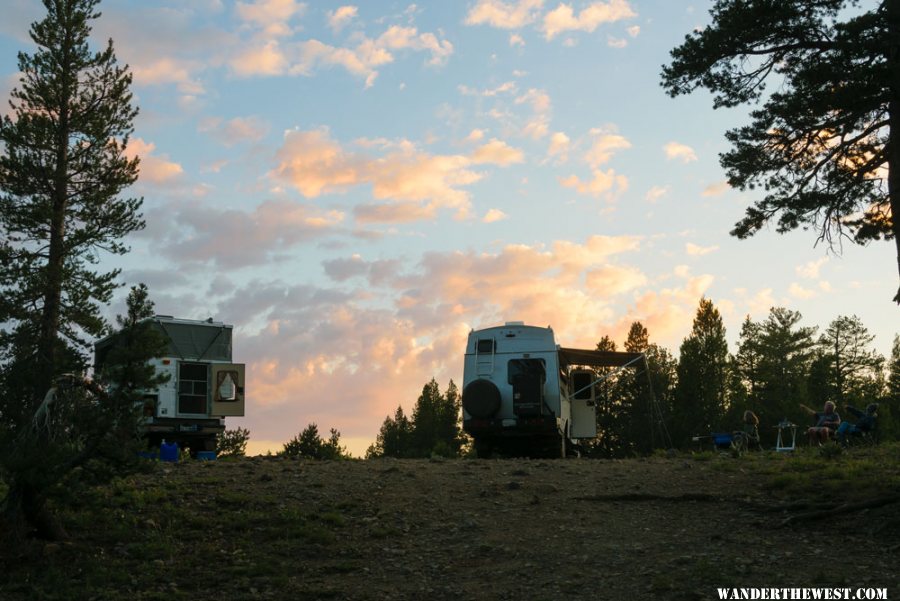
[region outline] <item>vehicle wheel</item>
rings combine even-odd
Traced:
[[[474,447],[475,453],[477,458],[482,459],[487,459],[491,457],[493,452],[492,446],[489,442],[485,441],[474,441]]]

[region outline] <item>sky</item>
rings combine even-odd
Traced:
[[[746,241],[727,234],[757,196],[729,188],[717,156],[729,149],[723,133],[748,122],[748,107],[714,110],[707,92],[671,99],[660,86],[660,69],[686,34],[709,23],[710,2],[619,0],[486,0],[358,3],[285,0],[104,0],[91,38],[100,43],[111,37],[120,62],[130,66],[139,114],[127,152],[141,156],[140,180],[127,194],[142,197],[147,228],[128,237],[131,254],[103,258],[102,268],[119,268],[124,286],[107,315],[122,313],[127,286],[146,282],[159,314],[234,324],[234,359],[247,365],[247,416],[226,421],[251,431],[250,453],[274,451],[312,422],[324,433],[335,427],[352,453],[361,455],[399,404],[409,413],[426,382],[460,382],[467,332],[515,320],[553,328],[559,344],[591,348],[606,334],[622,345],[631,322],[642,321],[653,341],[675,352],[688,333],[701,296],[710,297],[722,314],[733,353],[743,318],[763,320],[774,305],[802,312],[802,325],[825,327],[839,315],[857,315],[876,337],[875,348],[888,355],[898,326],[896,261],[891,243],[844,244],[839,254],[816,242],[815,233],[763,231]],[[33,52],[27,26],[44,15],[39,0],[5,0],[0,30],[0,109],[7,115],[9,92],[18,83],[17,51]]]

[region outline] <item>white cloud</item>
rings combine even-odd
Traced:
[[[816,279],[820,277],[820,269],[829,261],[829,257],[822,257],[822,258],[808,262],[795,268],[796,273],[802,277],[808,279]]]
[[[561,162],[565,162],[568,158],[568,154],[570,147],[570,139],[564,132],[555,132],[551,137],[547,153],[548,157],[554,158]]]
[[[803,287],[797,283],[792,283],[789,287],[789,293],[792,297],[800,299],[808,299],[813,298],[818,294],[814,291]]]
[[[590,148],[585,155],[584,159],[593,169],[597,169],[602,165],[608,162],[616,151],[631,148],[631,143],[624,137],[607,128],[596,128],[589,131],[593,139]]]
[[[526,45],[524,40],[521,35],[517,34],[511,34],[509,38],[509,44],[511,47],[518,46],[523,47]]]
[[[696,161],[697,157],[693,149],[687,145],[673,141],[668,143],[664,147],[664,151],[668,160],[679,160],[685,163]]]
[[[484,130],[478,129],[476,128],[471,131],[465,139],[464,141],[470,143],[474,143],[483,140],[485,134]]]
[[[140,138],[131,138],[124,154],[130,158],[136,156],[140,156],[139,175],[139,182],[148,183],[158,185],[171,183],[177,180],[183,175],[184,171],[181,165],[168,159],[166,154],[158,155],[154,154],[155,144],[146,142]]]
[[[502,211],[498,209],[490,209],[485,215],[482,220],[485,223],[491,223],[507,219],[508,215]]]
[[[466,25],[477,25],[486,24],[496,28],[507,29],[518,29],[533,22],[538,18],[539,12],[543,5],[543,0],[515,0],[511,2],[504,2],[500,0],[479,0],[468,12],[465,21]]]
[[[607,45],[612,48],[621,49],[627,47],[628,43],[626,39],[622,38],[618,38],[613,36],[608,36],[607,41]]]
[[[611,0],[607,2],[593,2],[583,9],[576,15],[572,7],[564,3],[560,3],[558,7],[544,15],[542,28],[548,41],[560,34],[569,31],[581,31],[592,32],[600,25],[638,16],[626,0]]]
[[[714,197],[723,195],[731,189],[730,185],[725,181],[721,181],[709,185],[705,187],[702,193],[702,196],[707,197]]]
[[[688,255],[693,256],[701,256],[717,251],[720,247],[713,245],[715,246],[704,247],[691,243],[686,243],[685,247],[685,251]]]
[[[653,186],[648,191],[645,196],[646,200],[651,203],[656,203],[662,198],[669,194],[670,190],[670,186]]]
[[[628,180],[626,176],[616,174],[612,168],[606,171],[595,169],[592,172],[592,179],[588,181],[582,181],[577,175],[572,175],[566,178],[560,179],[560,184],[564,187],[575,189],[579,194],[597,197],[605,195],[608,200],[612,200],[620,194],[625,192],[628,188]]]

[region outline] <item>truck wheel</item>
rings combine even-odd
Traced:
[[[475,453],[477,458],[482,459],[487,459],[491,457],[493,452],[492,446],[489,442],[485,441],[474,441],[474,447]]]

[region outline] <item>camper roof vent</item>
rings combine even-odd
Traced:
[[[524,321],[509,321],[505,323],[505,326],[523,326],[525,325]]]

